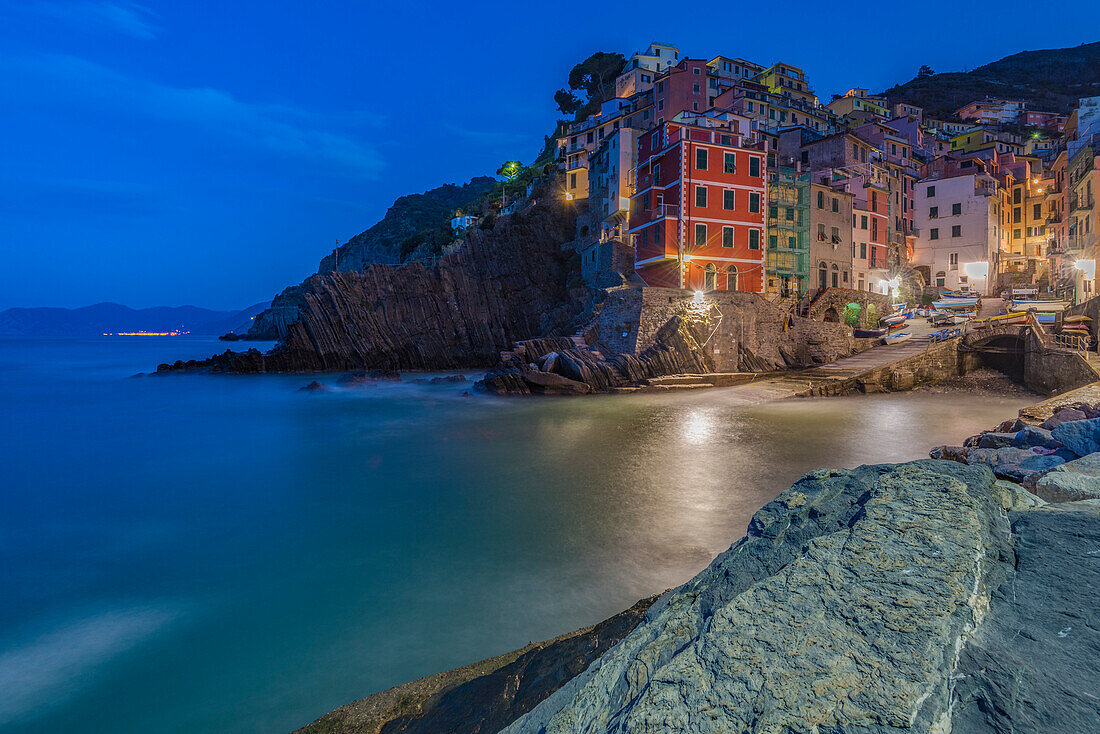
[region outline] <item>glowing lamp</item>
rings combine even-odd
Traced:
[[[1088,280],[1094,280],[1096,272],[1096,259],[1083,259],[1075,261],[1075,267],[1083,272]]]
[[[565,195],[565,199],[570,202],[574,198],[572,193],[567,192]]]
[[[987,278],[989,270],[989,266],[988,262],[974,262],[964,264],[964,271],[968,277],[976,279],[983,279]]]
[[[695,290],[694,293],[693,303],[695,306],[699,306],[703,304],[704,300],[704,292],[701,290]]]
[[[624,211],[629,210],[630,206],[630,199],[627,197],[620,197],[619,204],[620,210]]]

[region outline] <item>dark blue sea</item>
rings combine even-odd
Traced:
[[[426,384],[413,379],[311,394],[298,391],[307,377],[182,375],[131,377],[163,362],[220,352],[226,345],[196,338],[104,338],[85,340],[2,340],[0,352],[0,732],[83,734],[287,732],[344,703],[411,679],[474,661],[596,622],[647,596],[685,581],[742,534],[752,513],[810,468],[921,458],[932,445],[954,442],[1013,415],[1025,400],[962,395],[904,394],[752,405],[733,388],[678,394],[545,399],[502,399],[468,395],[469,383]]]

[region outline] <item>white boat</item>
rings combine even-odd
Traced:
[[[884,345],[891,345],[903,343],[911,339],[913,335],[909,332],[899,332],[882,337]]]
[[[1056,313],[1065,310],[1070,304],[1065,301],[1025,300],[1016,300],[1011,303],[1009,307],[1010,311],[1015,312],[1028,311],[1033,309],[1039,312],[1050,313]]]
[[[960,298],[962,297],[936,301],[932,304],[935,309],[940,310],[944,310],[966,308],[971,308],[976,306],[979,299],[975,298]]]
[[[961,291],[957,292],[946,292],[941,294],[941,298],[948,299],[972,299],[976,300],[978,298],[973,293],[965,291]]]
[[[882,324],[892,327],[904,324],[907,320],[907,316],[904,314],[897,314],[881,319]]]

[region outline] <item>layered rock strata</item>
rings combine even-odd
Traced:
[[[338,371],[358,369],[451,369],[493,365],[501,345],[542,334],[566,333],[585,305],[567,286],[574,265],[560,244],[573,236],[574,215],[561,207],[537,206],[525,213],[501,217],[491,230],[474,230],[461,250],[441,258],[438,264],[368,265],[361,271],[318,274],[278,295],[268,310],[256,318],[251,336],[279,337],[280,343],[265,355],[254,349],[241,353],[228,352],[203,360],[164,365],[159,370],[194,369],[237,373]]]
[[[990,598],[1012,571],[1013,559],[1007,519],[993,497],[993,476],[987,469],[927,460],[899,466],[869,466],[850,471],[819,470],[808,475],[755,515],[746,536],[693,580],[658,600],[637,630],[505,732],[849,732],[872,733],[949,731],[959,703],[954,692],[961,651],[989,613]]]

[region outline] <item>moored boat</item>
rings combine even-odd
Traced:
[[[899,344],[907,341],[911,339],[913,335],[909,332],[898,332],[893,334],[889,334],[883,337],[883,344],[888,345]]]
[[[1010,303],[1009,310],[1015,312],[1025,312],[1034,309],[1045,313],[1050,312],[1061,312],[1070,305],[1065,301],[1025,300],[1017,300]]]
[[[880,338],[886,335],[888,329],[884,328],[877,328],[873,329],[853,329],[853,335],[857,338]]]
[[[933,302],[933,307],[938,310],[970,309],[976,307],[979,299],[975,298],[961,298],[956,298],[941,300]]]

